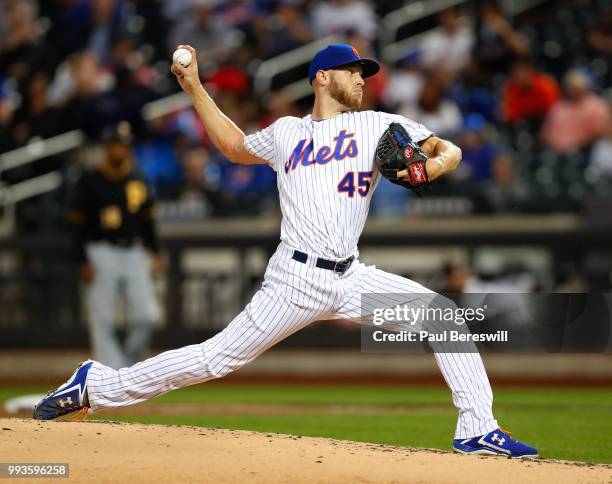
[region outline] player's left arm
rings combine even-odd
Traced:
[[[449,141],[433,136],[431,136],[419,144],[429,158],[426,163],[426,169],[429,180],[432,181],[443,175],[453,171],[457,168],[462,158],[462,152],[460,148]]]

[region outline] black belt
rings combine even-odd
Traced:
[[[352,256],[344,260],[340,261],[327,260],[321,258],[317,258],[316,263],[316,267],[324,269],[331,270],[337,273],[342,274],[346,272],[350,267],[355,258],[356,257]],[[292,259],[297,261],[301,263],[306,263],[309,257],[307,254],[295,249],[293,254]]]

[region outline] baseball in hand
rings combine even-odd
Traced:
[[[189,66],[192,60],[192,55],[188,49],[182,48],[178,48],[173,54],[173,63],[179,64],[183,67]]]

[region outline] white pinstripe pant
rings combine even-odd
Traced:
[[[294,250],[281,243],[269,263],[263,285],[243,311],[222,331],[205,342],[165,352],[130,367],[115,370],[98,363],[92,365],[88,378],[88,394],[93,411],[139,403],[175,389],[222,377],[250,362],[264,351],[298,330],[317,320],[340,318],[368,324],[371,320],[362,316],[361,295],[367,293],[402,293],[410,295],[410,303],[420,308],[424,302],[431,301],[433,292],[412,281],[355,261],[347,272],[341,275],[329,270],[316,268],[312,256],[305,264],[291,259]],[[459,412],[455,438],[467,438],[485,434],[499,427],[492,414],[492,391],[480,355],[471,348],[466,351],[451,353],[434,352],[434,356],[452,393],[453,401]],[[387,306],[392,307],[402,301],[390,300]]]

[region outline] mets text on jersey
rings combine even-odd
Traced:
[[[358,154],[357,144],[355,139],[351,139],[345,149],[343,150],[344,141],[353,137],[354,133],[347,133],[346,130],[341,130],[337,136],[333,138],[335,145],[333,152],[330,146],[325,145],[319,148],[315,156],[310,160],[313,149],[313,142],[311,138],[306,146],[308,139],[303,139],[298,142],[293,150],[291,155],[284,165],[285,173],[295,170],[298,165],[307,166],[315,164],[326,164],[334,159],[340,161],[348,157],[355,158]]]

